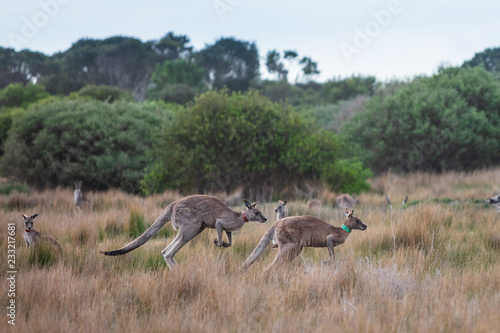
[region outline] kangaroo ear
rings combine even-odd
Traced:
[[[20,214],[23,216],[24,220],[27,220],[28,218],[28,216],[22,213]]]
[[[255,208],[255,206],[260,202],[257,202],[259,201],[255,202],[251,204],[251,208]]]
[[[345,211],[345,215],[348,215],[349,214],[349,210],[346,206]]]
[[[33,220],[39,215],[37,214],[33,214],[31,217],[32,220],[33,218]]]
[[[286,199],[283,203],[285,206],[287,204],[287,200]]]
[[[244,203],[247,208],[252,208],[252,207],[249,201],[245,199],[244,198]]]
[[[352,217],[354,212],[354,211],[353,209],[350,213],[349,211],[348,217]]]

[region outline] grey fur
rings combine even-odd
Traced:
[[[286,262],[289,262],[299,255],[304,247],[328,247],[330,258],[324,264],[332,264],[334,260],[334,247],[344,243],[350,234],[341,228],[332,225],[320,219],[310,216],[296,216],[285,218],[277,222],[266,232],[257,246],[240,268],[240,272],[248,269],[265,249],[275,235],[278,242],[279,252],[272,264],[265,270],[268,271]],[[350,229],[366,230],[367,226],[356,217],[353,216],[354,210],[350,211],[346,210],[347,215],[344,224]]]
[[[174,229],[179,231],[171,243],[162,251],[162,255],[169,269],[173,269],[176,264],[174,256],[180,249],[192,239],[198,235],[206,228],[217,229],[218,238],[214,240],[215,245],[219,247],[227,247],[231,246],[232,242],[231,232],[241,229],[245,223],[245,216],[248,221],[266,222],[267,218],[255,207],[257,203],[251,204],[245,200],[245,205],[248,209],[242,213],[236,212],[232,210],[217,198],[205,195],[193,195],[179,199],[167,206],[161,214],[151,226],[140,236],[120,249],[113,251],[101,251],[102,254],[110,256],[122,255],[133,250],[147,242],[151,238],[164,226],[171,220]],[[223,231],[227,234],[228,243],[222,241]]]
[[[33,221],[39,214],[33,214],[30,218],[26,215],[21,213],[24,219],[24,230],[23,237],[29,250],[30,249],[33,249],[39,242],[46,241],[51,244],[55,246],[59,253],[62,253],[62,248],[55,238],[49,235],[44,234],[35,230],[33,227],[34,222]]]

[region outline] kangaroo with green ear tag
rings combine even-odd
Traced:
[[[331,258],[323,263],[330,265],[334,263],[334,247],[343,244],[349,236],[352,230],[366,230],[367,226],[357,217],[353,216],[354,210],[346,209],[346,217],[341,227],[336,227],[318,218],[311,216],[294,216],[281,219],[268,229],[257,246],[240,268],[240,272],[248,269],[262,253],[275,236],[278,244],[279,252],[275,259],[266,271],[273,269],[280,265],[291,261],[301,253],[304,247],[327,247]]]

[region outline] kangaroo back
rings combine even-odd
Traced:
[[[276,222],[268,229],[261,239],[257,246],[246,260],[240,267],[240,271],[244,271],[249,268],[262,253],[271,241],[273,239],[276,227],[279,222]]]
[[[134,240],[121,248],[117,250],[111,251],[100,251],[103,255],[114,256],[121,255],[129,252],[139,247],[145,243],[149,240],[164,226],[170,221],[173,209],[175,202],[169,205],[155,221],[144,233]]]
[[[40,233],[39,236],[44,239],[44,240],[53,244],[57,249],[59,253],[61,253],[63,252],[62,247],[60,244],[53,236]]]

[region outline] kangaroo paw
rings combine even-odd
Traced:
[[[224,242],[223,242],[222,246],[225,247],[230,247],[231,245],[231,244]]]
[[[223,242],[222,244],[220,243],[219,243],[218,239],[214,239],[214,244],[218,247],[222,247],[223,246]]]

